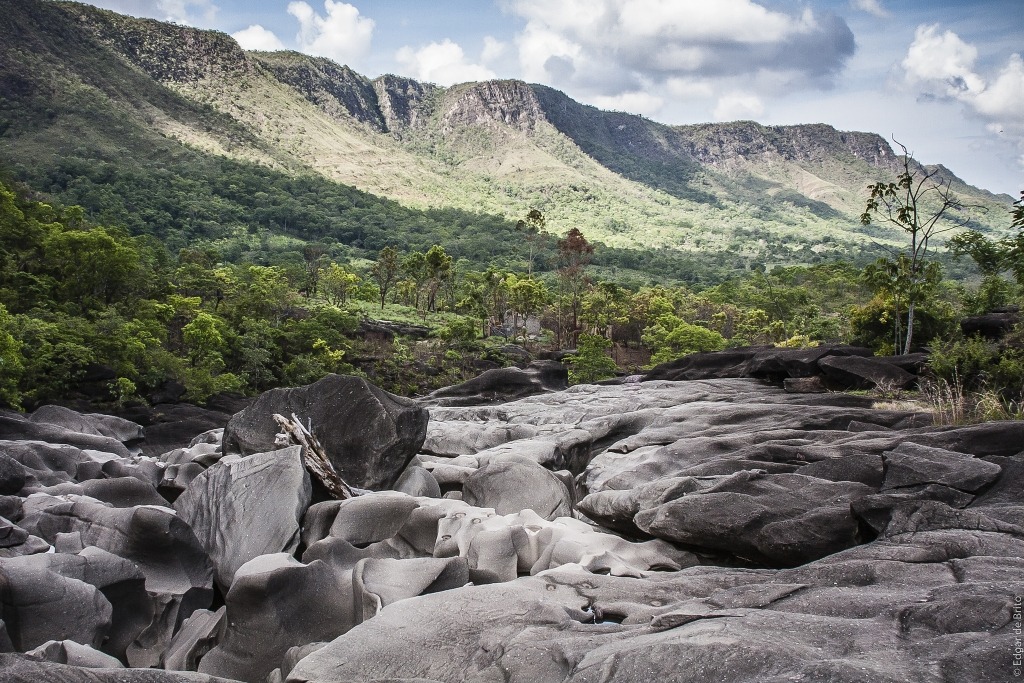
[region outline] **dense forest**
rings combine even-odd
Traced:
[[[538,210],[516,222],[451,210],[418,211],[313,178],[293,178],[272,194],[247,184],[253,167],[241,173],[226,159],[215,184],[174,189],[191,201],[168,202],[168,192],[135,179],[123,182],[116,167],[79,172],[74,188],[62,187],[60,171],[42,189],[49,194],[58,188],[101,210],[43,202],[35,190],[8,180],[0,190],[0,399],[20,409],[74,397],[117,404],[184,398],[200,402],[219,392],[253,393],[275,386],[304,384],[332,371],[364,374],[394,392],[413,394],[464,379],[486,368],[522,361],[526,354],[573,350],[567,357],[574,381],[593,381],[700,351],[756,344],[800,346],[832,341],[865,345],[885,354],[901,350],[900,326],[910,296],[916,302],[914,348],[931,348],[937,369],[951,380],[1001,387],[1004,406],[1019,398],[1023,368],[1018,350],[960,337],[958,321],[965,316],[1018,302],[1024,277],[1022,203],[1006,222],[1017,234],[998,241],[970,231],[953,241],[954,250],[983,274],[973,285],[942,279],[941,267],[932,261],[927,279],[908,286],[886,258],[867,268],[841,262],[729,272],[656,251],[616,252],[591,243],[579,229],[548,225]],[[391,320],[393,330],[382,336],[365,333],[366,320]],[[268,227],[243,230],[243,214]],[[326,204],[338,207],[332,216],[309,210]]]

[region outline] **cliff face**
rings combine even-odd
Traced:
[[[328,59],[313,57],[293,52],[253,52],[251,56],[277,80],[294,88],[308,100],[335,118],[351,117],[379,132],[387,132],[388,128],[373,83],[365,77]]]
[[[388,74],[375,79],[373,84],[378,100],[381,115],[388,130],[397,134],[405,129],[418,127],[429,113],[430,106],[441,89],[432,84],[420,83],[412,79]]]
[[[79,25],[88,30],[99,40],[140,68],[156,81],[187,83],[201,80],[234,77],[252,73],[255,67],[245,52],[231,37],[221,32],[201,30],[169,23],[126,17],[112,12],[74,3],[67,3],[59,6],[73,16]]]
[[[871,133],[841,132],[828,125],[818,124],[787,126],[765,126],[749,120],[731,123],[708,124],[674,127],[680,143],[689,155],[701,163],[715,164],[739,158],[749,160],[772,157],[790,161],[814,162],[836,157],[852,157],[878,167],[890,168],[896,157],[890,146],[881,136]]]
[[[476,83],[453,87],[445,96],[441,118],[445,129],[453,129],[459,126],[487,126],[500,125],[523,131],[533,130],[539,122],[544,121],[544,114],[539,101],[531,87],[521,81],[509,80]]]

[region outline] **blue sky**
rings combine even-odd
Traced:
[[[488,78],[518,78],[555,87],[576,99],[606,109],[630,111],[669,124],[752,119],[767,124],[826,123],[843,130],[871,131],[901,141],[924,163],[943,163],[971,184],[1017,197],[1024,186],[1024,15],[1020,0],[467,0],[440,2],[395,0],[96,0],[93,4],[129,14],[163,19],[231,33],[246,49],[292,49],[335,59],[370,77],[390,72],[444,85]]]

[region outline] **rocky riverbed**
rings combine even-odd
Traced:
[[[833,382],[893,381],[915,371],[844,350],[833,353],[715,355],[614,384],[564,387],[564,369],[553,362],[490,375],[417,401],[392,396],[358,378],[329,376],[308,387],[267,392],[217,428],[175,445],[171,429],[158,430],[163,453],[153,453],[142,427],[125,419],[47,406],[30,415],[0,413],[0,679],[7,681],[159,682],[219,680],[336,683],[346,681],[601,682],[622,681],[867,681],[975,682],[1012,680],[1022,669],[1014,657],[1024,585],[1024,422],[938,427],[921,411],[878,409],[868,397],[825,391]],[[303,448],[277,439],[273,414],[296,415],[317,436],[338,472],[360,495],[336,501],[304,465]]]

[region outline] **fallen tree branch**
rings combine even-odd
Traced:
[[[319,479],[326,489],[334,498],[342,500],[355,497],[351,487],[340,477],[327,456],[323,447],[309,429],[304,426],[299,418],[293,413],[290,420],[279,414],[274,414],[273,418],[280,428],[281,432],[279,436],[281,440],[303,446],[303,458],[306,468]]]

